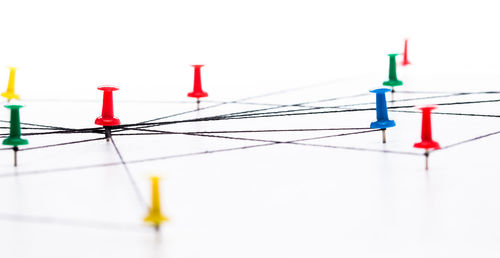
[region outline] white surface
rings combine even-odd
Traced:
[[[111,143],[101,141],[19,152],[20,167],[13,169],[11,151],[0,151],[0,257],[344,257],[498,257],[500,236],[499,171],[497,148],[500,134],[431,154],[430,171],[424,172],[424,157],[285,144],[178,158],[128,164],[142,196],[149,202],[149,174],[163,175],[161,192],[164,211],[171,219],[158,235],[141,221],[146,211],[121,165],[73,170],[67,168],[120,161]],[[325,1],[294,2],[262,1],[243,3],[232,1],[186,1],[175,3],[148,1],[93,1],[77,4],[64,1],[12,1],[1,5],[0,18],[4,40],[0,41],[0,64],[18,66],[16,90],[23,98],[22,121],[75,128],[93,127],[93,121],[100,111],[101,94],[94,88],[101,84],[116,84],[122,88],[115,95],[115,111],[123,123],[132,123],[194,109],[195,104],[185,96],[192,86],[192,63],[205,63],[202,73],[203,88],[210,94],[203,106],[302,87],[298,89],[220,106],[171,118],[176,120],[217,115],[268,107],[272,104],[292,104],[364,93],[380,85],[387,76],[387,52],[401,52],[403,37],[410,37],[410,59],[414,64],[397,72],[406,85],[398,89],[410,91],[473,92],[498,89],[500,79],[498,21],[495,8],[486,1],[479,1],[472,6],[454,2],[359,1],[348,3]],[[375,116],[375,111],[185,123],[157,128],[162,130],[181,131],[354,127],[368,127]],[[182,135],[114,136],[115,141],[126,161],[259,144],[255,142]],[[379,132],[308,141],[303,143],[422,153],[411,146],[419,140],[420,114],[389,112],[398,125],[388,131],[388,145],[382,146]],[[437,115],[433,117],[434,137],[443,146],[499,130],[499,118]],[[333,134],[340,132],[289,132],[283,133],[223,134],[229,136],[286,141]],[[31,147],[98,137],[92,134],[57,135],[27,136]],[[500,115],[496,103],[440,107],[437,111]],[[500,96],[489,94],[401,102],[406,105],[492,99]],[[321,107],[358,103],[373,103],[374,95],[355,98],[308,104]],[[396,99],[440,95],[397,93]],[[3,68],[0,79],[6,84],[9,70]],[[5,109],[0,115],[2,120],[9,120]],[[370,104],[355,107],[375,107]]]

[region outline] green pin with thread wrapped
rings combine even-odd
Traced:
[[[399,54],[388,54],[389,58],[389,80],[384,82],[383,81],[383,85],[392,87],[393,88],[393,92],[395,86],[399,86],[403,85],[403,82],[399,80],[398,80],[397,76],[396,67],[397,67],[396,62],[396,56]]]
[[[20,115],[19,109],[24,106],[18,105],[5,105],[6,108],[10,109],[10,133],[7,138],[3,140],[2,144],[4,145],[13,146],[14,156],[14,166],[17,166],[17,156],[18,146],[23,145],[28,145],[28,140],[21,138],[21,134]]]

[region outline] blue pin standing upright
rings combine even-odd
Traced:
[[[393,120],[389,120],[388,115],[386,98],[385,93],[390,91],[390,89],[384,88],[381,88],[369,91],[376,94],[376,105],[377,121],[372,122],[370,126],[370,128],[377,129],[382,129],[383,144],[384,143],[386,143],[386,136],[385,132],[386,128],[394,127],[396,125],[394,121]]]

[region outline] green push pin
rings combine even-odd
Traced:
[[[24,106],[18,105],[6,105],[5,107],[11,110],[10,119],[10,132],[9,136],[5,139],[3,140],[2,144],[5,145],[13,146],[14,156],[14,166],[17,166],[17,156],[18,146],[22,145],[26,145],[28,144],[28,140],[24,139],[21,138],[21,133],[20,116],[19,109],[23,107]]]
[[[383,81],[383,85],[392,87],[404,85],[402,81],[398,80],[396,70],[396,56],[399,54],[388,54],[389,58],[390,56],[389,71],[389,80],[384,82]]]

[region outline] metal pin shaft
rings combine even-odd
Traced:
[[[105,133],[105,137],[107,142],[109,142],[111,137],[111,128],[106,126],[104,127]]]
[[[427,149],[424,155],[425,155],[425,169],[428,170],[429,168],[429,152]]]
[[[14,166],[17,167],[17,162],[18,164],[17,159],[17,154],[18,150],[19,150],[17,146],[15,146],[14,148],[13,146],[14,156]]]
[[[382,141],[385,145],[386,141],[386,129],[382,129]]]
[[[197,98],[197,110],[200,110],[200,100],[201,99]]]

